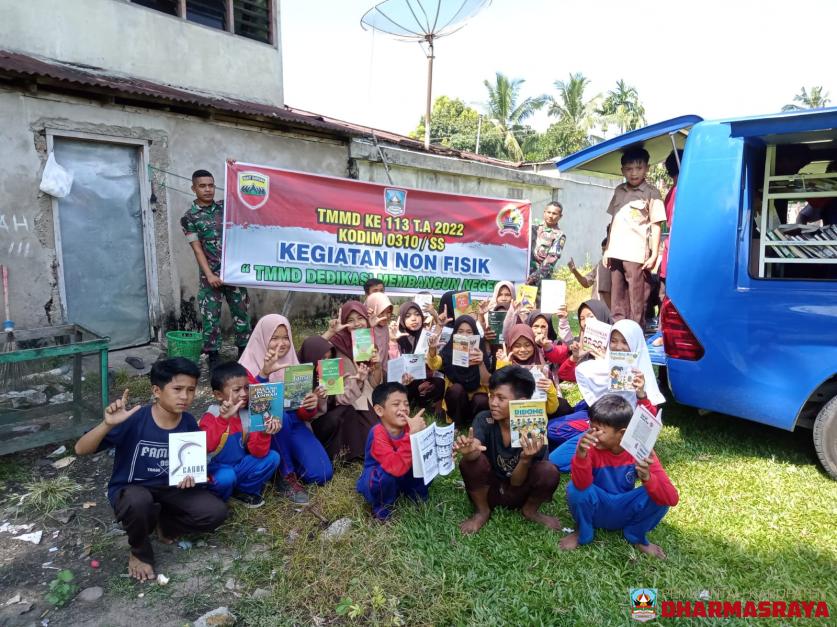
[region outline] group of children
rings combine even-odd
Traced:
[[[414,477],[410,435],[425,428],[424,410],[438,411],[461,431],[452,445],[474,513],[459,526],[463,534],[479,531],[497,506],[520,510],[524,517],[554,530],[562,528],[558,519],[539,511],[555,495],[561,471],[571,473],[567,496],[577,531],[560,542],[566,550],[592,541],[594,528],[623,529],[626,538],[641,550],[664,556],[645,536],[678,499],[656,456],[636,462],[618,444],[637,403],[653,411],[664,400],[657,387],[640,327],[630,319],[614,323],[604,354],[585,354],[571,335],[564,311],[558,318],[559,335],[554,331],[552,317],[516,304],[508,284],[499,284],[491,300],[481,303],[476,318],[464,314],[451,322],[446,310],[453,307],[450,293],[444,296],[439,309],[409,301],[399,308],[397,320],[390,320],[394,309],[384,292],[373,293],[367,300],[346,302],[323,335],[309,337],[296,349],[289,320],[274,313],[260,318],[238,362],[219,363],[209,377],[214,400],[198,422],[189,412],[200,374],[197,365],[181,357],[157,362],[150,372],[154,404],[127,408],[127,394],[107,407],[103,422],[79,439],[75,450],[79,455],[115,447],[114,467],[108,493],[118,521],[126,528],[131,549],[129,573],[140,580],[154,578],[153,550],[148,536],[156,529],[161,541],[169,542],[178,535],[214,529],[224,521],[231,497],[247,507],[260,507],[265,486],[272,479],[280,492],[301,505],[309,501],[305,484],[324,484],[332,477],[334,458],[364,462],[356,487],[378,519],[387,520],[399,495],[418,501],[429,498],[424,480]],[[286,367],[338,357],[343,360],[344,393],[329,396],[317,379],[299,408],[266,420],[263,430],[251,432],[247,410],[250,384],[281,380]],[[188,478],[175,487],[168,486],[168,433],[206,431],[208,484],[197,486]],[[537,389],[545,393],[549,419],[547,437],[523,436],[520,447],[511,446],[510,401],[530,399]],[[425,358],[426,378],[419,381],[405,374],[401,382],[387,382],[385,362],[415,350],[425,330],[429,331]],[[608,393],[609,351],[635,351],[640,355],[631,392]],[[440,347],[440,338],[449,324],[457,335],[482,336],[470,352],[467,366],[453,365],[449,341]],[[351,329],[371,327],[376,344],[369,362],[354,362]],[[610,313],[602,301],[587,301],[577,310],[582,329],[591,317],[611,323]],[[483,318],[497,308],[507,308],[504,349]],[[584,400],[573,407],[560,395],[559,380],[577,381]]]
[[[114,469],[107,493],[119,522],[126,528],[130,546],[129,573],[139,580],[154,578],[154,557],[149,537],[155,530],[163,543],[179,535],[214,529],[224,521],[230,497],[249,507],[260,507],[265,484],[273,480],[279,491],[299,505],[309,502],[305,484],[324,484],[332,478],[334,459],[364,462],[356,487],[378,519],[387,520],[399,495],[418,501],[429,498],[425,481],[414,476],[410,434],[425,429],[425,409],[441,415],[460,430],[451,448],[460,456],[459,467],[474,513],[459,525],[463,534],[478,532],[498,506],[520,510],[526,519],[560,531],[560,521],[539,509],[553,498],[562,471],[571,473],[566,495],[576,530],[559,542],[567,551],[592,541],[595,528],[622,530],[625,538],[647,554],[666,555],[646,537],[679,498],[655,454],[637,461],[619,445],[637,404],[655,414],[664,399],[657,386],[641,325],[646,295],[643,275],[656,260],[659,237],[659,194],[644,181],[648,163],[647,152],[627,152],[622,158],[627,183],[617,189],[609,210],[613,218],[605,253],[611,270],[614,316],[603,300],[585,301],[577,310],[581,331],[592,318],[612,325],[605,351],[585,352],[571,331],[565,306],[555,316],[538,311],[527,299],[516,299],[513,284],[498,281],[491,298],[478,304],[473,311],[455,317],[454,292],[444,293],[437,307],[408,300],[396,311],[377,278],[366,282],[366,300],[344,302],[326,330],[295,346],[290,322],[281,315],[269,314],[258,321],[237,362],[213,363],[211,386],[215,401],[198,422],[189,412],[200,375],[197,365],[180,357],[157,362],[150,373],[154,404],[127,408],[127,394],[107,407],[102,423],[84,435],[74,447],[79,455],[115,447]],[[248,411],[249,385],[283,380],[286,367],[336,358],[342,359],[343,393],[329,395],[315,373],[312,388],[298,408],[267,419],[263,430],[251,431]],[[168,486],[168,433],[206,431],[208,484],[196,485],[190,476],[176,486]],[[510,402],[532,398],[537,391],[546,396],[547,436],[523,435],[519,447],[511,446]],[[629,351],[639,355],[631,390],[610,393],[610,352]],[[388,382],[388,361],[424,351],[425,375],[421,380],[405,374],[401,381]],[[355,360],[352,331],[368,327],[374,344],[370,360]],[[455,363],[452,336],[479,337],[469,347],[466,366]],[[583,400],[573,407],[560,395],[559,381],[577,381]],[[563,247],[564,238],[555,221],[546,235]],[[496,312],[506,312],[501,335],[489,320]],[[552,261],[546,253],[539,264]]]

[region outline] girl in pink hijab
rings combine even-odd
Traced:
[[[333,467],[323,447],[312,431],[310,423],[321,415],[321,405],[325,404],[325,391],[319,389],[306,395],[299,409],[284,411],[282,427],[271,439],[271,448],[280,454],[279,474],[281,479],[276,489],[297,504],[308,503],[308,494],[302,483],[316,483],[322,485],[333,476]],[[251,383],[283,382],[285,367],[300,364],[294,347],[291,326],[286,318],[277,314],[268,314],[258,321],[238,362],[248,370]]]
[[[393,315],[394,307],[386,293],[376,292],[369,295],[365,301],[365,305],[369,313],[369,324],[372,329],[376,346],[381,360],[381,367],[385,373],[387,370],[387,363],[390,356],[390,333],[389,326]],[[396,355],[397,357],[397,349],[395,349]]]

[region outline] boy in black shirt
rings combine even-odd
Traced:
[[[227,508],[223,501],[203,487],[196,487],[192,477],[187,477],[177,486],[169,486],[168,434],[200,430],[193,416],[186,411],[193,401],[200,370],[194,363],[182,357],[156,362],[149,373],[156,404],[127,408],[128,391],[107,407],[103,421],[80,438],[75,446],[76,455],[86,455],[113,447],[115,451],[112,476],[108,486],[108,495],[117,519],[125,528],[131,550],[128,567],[131,576],[141,581],[154,579],[154,554],[149,537],[156,527],[161,540],[168,543],[181,534],[214,530],[226,519]]]
[[[539,511],[540,506],[551,499],[559,483],[559,470],[547,460],[546,438],[529,436],[521,438],[522,448],[512,448],[509,421],[509,401],[530,399],[536,388],[532,374],[524,368],[512,365],[493,372],[489,381],[489,410],[476,415],[468,436],[459,436],[454,444],[454,451],[463,454],[459,466],[468,494],[475,508],[473,516],[460,524],[460,529],[464,534],[476,533],[488,520],[494,507],[501,506],[520,510],[524,517],[554,530],[561,529],[560,521]]]

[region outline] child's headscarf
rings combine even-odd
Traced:
[[[413,301],[408,301],[399,307],[398,327],[399,331],[408,335],[397,340],[401,354],[412,354],[418,341],[423,329],[423,323],[416,331],[412,331],[407,328],[405,322],[406,316],[410,309],[416,309],[423,322],[423,313],[420,305]]]
[[[509,281],[500,281],[495,284],[489,307],[491,311],[502,310],[507,310],[509,306],[501,306],[497,305],[497,301],[501,288],[505,286],[509,289],[511,295],[511,299],[514,300],[515,294],[515,289],[513,283]]]
[[[284,326],[287,330],[290,346],[287,354],[279,360],[278,364],[287,366],[299,364],[294,347],[291,325],[286,317],[276,314],[268,314],[259,319],[251,335],[247,345],[238,361],[243,366],[255,377],[261,371],[270,341],[279,326]],[[280,370],[271,374],[269,378],[271,382],[284,380],[284,370]]]
[[[635,407],[636,403],[636,394],[632,391],[609,391],[610,373],[610,350],[608,337],[608,347],[604,359],[592,359],[579,364],[576,368],[576,377],[580,391],[587,404],[591,405],[602,396],[606,394],[617,394],[624,397]],[[645,380],[645,390],[650,402],[656,406],[665,403],[665,398],[659,389],[653,369],[642,329],[636,322],[628,319],[622,319],[614,324],[611,332],[618,331],[625,337],[631,352],[638,352],[637,369],[643,373]]]
[[[507,358],[514,364],[523,366],[538,365],[545,363],[542,350],[536,343],[534,333],[531,327],[527,325],[517,324],[512,327],[507,338],[504,338],[508,353]],[[512,348],[516,341],[521,338],[528,340],[532,345],[534,350],[532,356],[525,362],[521,362],[514,357]]]
[[[437,311],[440,315],[444,309],[449,319],[445,326],[455,328],[454,321],[453,321],[455,314],[454,302],[453,298],[455,293],[454,291],[448,291],[443,294],[440,299]]]
[[[554,329],[551,315],[549,314],[543,313],[538,310],[534,310],[528,315],[527,324],[530,328],[538,318],[543,318],[547,324],[547,338],[553,342],[557,340],[557,335]]]
[[[387,308],[392,308],[393,306],[389,298],[385,293],[380,292],[376,292],[369,295],[365,302],[367,309],[372,309],[372,313],[369,321],[370,326],[376,324],[372,328],[375,344],[377,348],[382,367],[385,372],[389,354],[389,321],[382,326],[376,325],[377,320]]]
[[[330,341],[335,348],[350,359],[352,359],[353,354],[351,330],[347,328],[334,335]],[[354,312],[360,315],[369,323],[368,312],[366,307],[358,301],[352,300],[343,304],[340,309],[340,323],[345,324],[350,314]]]
[[[446,377],[453,383],[460,383],[468,393],[478,389],[480,385],[480,373],[479,366],[459,367],[452,364],[453,343],[452,338],[442,349],[440,353],[443,363],[442,369]],[[456,319],[453,324],[454,331],[463,323],[467,324],[472,330],[473,335],[479,336],[476,322],[471,316],[463,315]],[[481,337],[478,345],[483,354],[483,358],[486,368],[490,369],[491,353]]]
[[[579,319],[581,318],[581,308],[587,308],[593,313],[596,320],[609,324],[613,324],[612,314],[606,304],[603,301],[591,299],[580,304],[577,311]]]

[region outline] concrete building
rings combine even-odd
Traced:
[[[21,329],[76,321],[111,337],[113,347],[138,345],[160,337],[165,330],[193,320],[198,269],[178,222],[192,200],[188,175],[198,167],[217,173],[219,187],[226,158],[342,177],[413,187],[448,192],[531,199],[537,216],[549,200],[559,198],[567,209],[563,227],[569,238],[567,253],[579,260],[596,253],[605,224],[603,211],[613,187],[581,180],[548,177],[502,161],[438,147],[425,151],[420,141],[290,108],[283,103],[278,1],[270,0],[222,0],[224,12],[207,16],[192,10],[212,3],[183,0],[80,0],[70,3],[0,0],[0,143],[0,262],[9,268],[12,317]],[[49,153],[78,173],[70,196],[59,201],[38,191],[42,172]],[[255,315],[280,309],[287,293],[251,290]],[[301,296],[294,304],[312,313],[317,307],[317,296]],[[255,16],[242,10],[253,5],[265,9]],[[250,68],[259,68],[257,82]]]

